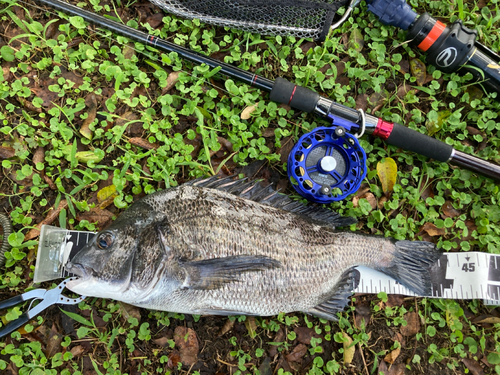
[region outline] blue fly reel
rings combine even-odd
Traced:
[[[302,196],[311,201],[324,204],[341,200],[358,190],[367,172],[366,163],[366,155],[357,138],[346,132],[343,127],[320,127],[302,136],[289,154],[288,161],[288,175],[294,189]]]

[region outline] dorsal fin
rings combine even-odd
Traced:
[[[333,295],[329,300],[322,303],[307,311],[307,313],[329,320],[338,320],[337,313],[342,312],[349,302],[349,298],[357,287],[360,279],[359,271],[354,268],[351,268],[344,272],[335,286]]]
[[[340,226],[346,226],[356,223],[356,219],[351,217],[344,217],[337,213],[320,206],[306,206],[300,202],[294,201],[287,196],[274,190],[271,185],[261,186],[260,181],[249,181],[246,179],[233,180],[233,176],[222,178],[215,176],[209,178],[190,181],[186,185],[215,189],[223,191],[269,206],[282,209],[310,219],[318,224],[334,228]]]

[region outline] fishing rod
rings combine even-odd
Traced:
[[[451,73],[460,70],[471,73],[476,81],[480,81],[483,86],[489,91],[500,93],[500,56],[487,47],[476,41],[477,35],[477,30],[472,30],[464,26],[460,19],[448,26],[433,18],[427,13],[419,15],[403,0],[368,0],[368,10],[375,14],[383,24],[398,27],[407,31],[406,39],[423,51],[427,53],[427,61],[445,73]]]
[[[452,146],[396,123],[392,123],[335,102],[307,88],[297,85],[282,78],[278,78],[274,81],[214,59],[108,19],[104,17],[59,0],[37,0],[38,2],[73,16],[79,16],[88,22],[140,43],[151,46],[168,53],[175,52],[182,58],[198,64],[205,64],[211,68],[220,68],[219,73],[236,79],[249,85],[268,92],[272,101],[285,104],[297,110],[313,113],[330,122],[332,126],[320,128],[303,136],[292,150],[287,163],[289,175],[296,181],[292,184],[299,194],[315,202],[324,203],[342,199],[357,190],[366,174],[366,156],[357,139],[364,134],[371,134],[382,139],[389,144],[443,162],[449,162],[500,181],[500,166],[454,149]]]

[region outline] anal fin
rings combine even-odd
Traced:
[[[357,287],[359,283],[360,276],[359,271],[354,268],[351,268],[343,273],[341,277],[335,286],[334,293],[330,299],[316,306],[308,311],[306,312],[308,313],[327,320],[338,320],[337,313],[342,312],[349,302],[349,298]]]

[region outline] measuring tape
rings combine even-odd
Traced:
[[[452,252],[443,254],[430,270],[430,277],[432,285],[432,294],[428,296],[421,296],[417,295],[390,277],[382,273],[363,266],[356,267],[359,273],[359,283],[355,293],[377,294],[381,292],[411,296],[454,299],[483,299],[486,305],[500,305],[500,255],[476,252]],[[44,225],[41,230],[38,253],[36,263],[34,278],[35,283],[73,276],[73,275],[65,271],[63,265],[84,247],[96,234],[92,232],[65,230],[57,227]]]
[[[500,255],[477,252],[452,252],[443,254],[439,260],[433,265],[430,271],[430,277],[432,285],[432,295],[424,297],[455,299],[483,299],[486,305],[500,305]],[[362,266],[357,268],[360,272],[360,279],[356,293],[364,293],[377,294],[381,292],[413,296],[417,295],[385,274],[366,267]]]

